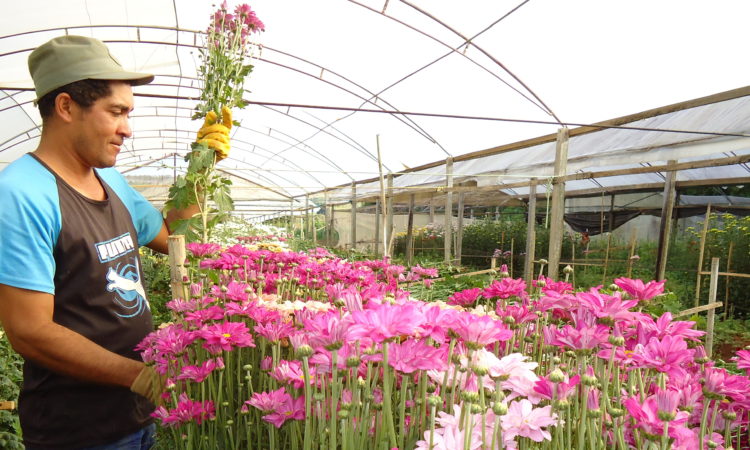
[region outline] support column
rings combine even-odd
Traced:
[[[302,239],[305,239],[305,237],[310,235],[309,229],[310,221],[309,199],[309,195],[307,193],[305,196],[305,213],[303,217],[302,235]]]
[[[453,201],[452,197],[453,179],[453,158],[449,156],[446,160],[446,200],[445,211],[444,234],[444,261],[448,264],[452,264],[451,246],[452,242],[452,207]]]
[[[375,221],[374,225],[375,229],[374,234],[374,255],[377,256],[380,254],[380,243],[381,215],[381,203],[380,199],[376,199],[375,204]]]
[[[462,190],[458,195],[458,211],[457,232],[456,243],[455,260],[457,265],[461,265],[462,257],[462,244],[463,232],[464,210],[464,193]]]
[[[524,278],[528,286],[530,286],[534,275],[533,271],[535,255],[535,243],[536,235],[535,231],[536,223],[536,197],[537,179],[531,179],[528,206],[527,228],[524,273]]]
[[[675,195],[676,171],[667,171],[664,186],[663,197],[663,204],[661,212],[659,236],[656,260],[656,281],[660,281],[664,279],[666,268],[672,224],[672,218],[675,199]],[[678,162],[674,160],[669,160],[668,165],[673,165]]]
[[[393,174],[389,173],[387,176],[387,191],[386,220],[386,230],[385,228],[386,241],[384,244],[386,247],[385,257],[390,257],[393,252],[393,232],[394,226],[393,222],[394,218],[393,191]]]
[[[408,215],[407,228],[405,257],[407,266],[411,266],[413,259],[414,248],[413,247],[413,230],[414,214],[415,198],[415,194],[411,194],[410,197]]]
[[[558,279],[559,264],[561,255],[564,225],[565,195],[565,181],[560,178],[566,176],[568,148],[569,132],[568,128],[560,128],[557,133],[556,152],[554,168],[553,189],[551,197],[551,208],[549,241],[548,268],[548,276],[554,280]]]
[[[352,181],[351,190],[351,240],[350,244],[352,249],[356,248],[357,239],[356,230],[356,211],[357,207],[356,194],[356,184]]]

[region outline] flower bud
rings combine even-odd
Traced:
[[[426,392],[429,394],[431,394],[435,392],[437,388],[435,385],[431,384],[428,384],[426,388]]]
[[[482,407],[478,404],[474,403],[475,404],[471,404],[471,406],[470,410],[472,414],[478,414],[483,413],[483,411]]]
[[[597,409],[592,409],[588,410],[588,414],[593,418],[599,418],[602,416],[602,412],[601,409]]]
[[[720,445],[714,441],[708,440],[707,444],[706,444],[708,448],[712,449],[715,448],[716,448]]]
[[[475,403],[479,401],[479,394],[478,392],[466,391],[462,391],[461,393],[461,397],[463,401]]]
[[[505,271],[503,271],[499,273],[499,276],[502,278],[509,278],[510,276],[509,272]]]
[[[660,411],[657,412],[657,416],[661,421],[668,422],[674,420],[676,416],[676,412]]]
[[[609,335],[608,339],[609,343],[614,346],[624,346],[625,342],[625,341],[624,337],[620,336]]]
[[[347,358],[346,365],[348,368],[352,368],[357,367],[360,365],[360,358],[356,356],[349,356],[351,357]]]
[[[608,286],[608,288],[609,290],[615,292],[620,290],[620,287],[616,284],[613,283]]]
[[[514,317],[510,316],[504,316],[502,320],[504,324],[515,324],[516,321]]]
[[[508,408],[507,404],[499,402],[495,402],[492,408],[494,414],[498,416],[502,416],[508,413]]]
[[[317,392],[313,394],[313,397],[314,401],[319,402],[321,402],[325,400],[325,394],[320,392]]]
[[[476,366],[472,367],[474,374],[475,374],[479,377],[483,377],[483,376],[488,374],[489,370],[488,367],[484,366]]]
[[[223,285],[220,287],[220,291],[223,293],[229,292],[228,291],[228,290],[227,286]]]
[[[596,377],[585,374],[581,376],[581,383],[586,386],[596,386],[598,381]]]
[[[546,265],[548,264],[548,260],[544,259],[541,259],[537,262],[540,262],[538,263],[542,265]]]
[[[537,287],[543,288],[541,287],[546,287],[546,281],[541,279],[536,282]]]
[[[563,273],[567,274],[571,274],[574,272],[574,268],[570,265],[566,265],[563,269]]]
[[[349,416],[349,411],[345,409],[342,409],[338,411],[338,418],[341,419],[347,419]]]
[[[441,397],[436,395],[430,395],[427,400],[428,404],[435,407],[439,406],[443,404],[443,401]]]
[[[722,413],[723,418],[730,421],[734,421],[737,417],[737,413],[733,411],[727,410]]]
[[[549,380],[554,383],[559,383],[564,381],[565,379],[565,375],[558,367],[551,372],[549,376]]]
[[[624,409],[616,408],[615,409],[614,407],[609,409],[609,413],[613,418],[617,418],[623,416],[625,413]]]
[[[313,353],[314,352],[311,346],[304,344],[302,345],[301,345],[296,349],[296,353],[298,357],[303,358],[310,357]]]

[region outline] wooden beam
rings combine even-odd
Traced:
[[[448,157],[445,162],[446,170],[446,195],[444,229],[444,260],[448,265],[452,264],[452,254],[451,250],[452,238],[452,215],[453,201],[452,197],[453,189],[453,157]]]
[[[535,256],[535,247],[536,235],[535,231],[536,223],[536,194],[537,180],[533,178],[530,187],[528,206],[528,214],[525,258],[524,267],[524,278],[528,286],[530,286],[533,278],[533,263]]]
[[[16,409],[16,403],[13,401],[0,401],[0,410],[12,410]]]
[[[390,257],[393,252],[394,235],[393,230],[394,230],[393,215],[394,211],[393,198],[393,174],[389,173],[387,177],[387,194],[386,217],[386,228],[384,232],[387,240],[384,243],[387,249],[385,253],[385,257]]]
[[[699,303],[701,284],[701,275],[703,268],[703,259],[708,228],[710,220],[711,204],[709,203],[706,210],[701,237],[699,249],[698,263],[696,281],[694,304],[697,307]]]
[[[559,263],[561,255],[564,225],[565,191],[565,181],[558,178],[563,176],[566,172],[567,164],[569,132],[567,128],[558,129],[557,138],[555,164],[555,168],[554,172],[556,176],[553,182],[553,186],[550,223],[549,222],[550,231],[549,233],[548,276],[554,280],[558,278]]]
[[[718,285],[719,257],[713,257],[711,263],[711,270],[709,290],[709,295],[708,304],[716,303]],[[705,345],[706,353],[709,358],[712,356],[713,340],[715,316],[715,308],[713,308],[708,310],[707,314],[706,337]]]
[[[375,236],[374,243],[374,250],[373,252],[376,257],[380,254],[380,247],[381,239],[380,241],[381,218],[381,200],[377,199],[375,203],[375,219],[374,228],[375,226],[374,235]]]
[[[356,183],[352,182],[351,185],[351,222],[350,226],[351,240],[351,248],[354,249],[356,248],[357,239],[356,226],[357,226],[356,219],[357,200],[356,193]]]
[[[694,314],[713,309],[719,308],[723,306],[723,302],[712,302],[712,303],[684,310],[674,315],[673,318],[674,319],[681,317],[689,316]]]
[[[188,272],[185,266],[186,256],[185,235],[171,235],[167,237],[168,251],[168,257],[170,269],[170,282],[172,299],[176,299],[181,298],[185,300],[189,299],[188,290],[185,281],[187,280]]]
[[[671,233],[673,212],[675,201],[675,186],[677,171],[669,171],[666,175],[663,194],[663,202],[660,219],[660,223],[658,243],[656,259],[656,271],[655,280],[658,281],[664,280],[668,255]],[[676,165],[676,161],[669,161],[670,165]]]
[[[458,216],[457,221],[457,230],[456,243],[455,256],[454,260],[457,265],[461,265],[462,257],[462,241],[463,237],[464,209],[464,193],[460,193],[458,196],[458,201],[457,212]]]
[[[415,207],[414,200],[414,195],[412,195],[409,207],[407,225],[406,248],[406,260],[407,266],[411,266],[413,261],[414,246],[413,239],[414,208]]]

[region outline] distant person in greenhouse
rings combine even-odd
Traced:
[[[125,71],[101,41],[77,35],[54,38],[34,50],[27,59],[42,120],[42,134],[36,150],[17,159],[0,173],[0,322],[15,350],[24,357],[24,381],[19,400],[19,411],[24,443],[28,449],[131,448],[150,448],[154,441],[154,427],[150,414],[164,389],[162,378],[150,367],[145,365],[134,348],[154,327],[143,281],[138,247],[142,245],[166,254],[169,222],[195,214],[193,208],[171,212],[166,219],[113,168],[126,139],[130,137],[129,115],[135,106],[132,87],[152,82],[154,75]]]

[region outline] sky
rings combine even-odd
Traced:
[[[592,123],[749,85],[746,30],[750,4],[748,0],[640,0],[622,1],[600,0],[356,0],[259,0],[248,2],[267,26],[257,40],[265,47],[247,84],[251,101],[352,108],[385,109],[425,113],[554,122],[554,118],[507,86],[511,85],[531,99],[522,82],[565,123]],[[266,160],[254,163],[261,170],[293,171],[300,167],[322,171],[315,179],[298,182],[312,189],[322,182],[341,183],[377,174],[376,142],[380,143],[384,165],[395,171],[556,131],[556,124],[533,125],[511,122],[415,117],[413,127],[387,115],[302,108],[251,108],[237,113],[244,129],[237,131],[235,144],[238,151],[265,151]],[[204,30],[214,6],[207,0],[28,0],[26,8],[15,8],[3,16],[0,39],[0,86],[32,86],[25,65],[26,52],[13,53],[37,45],[60,31],[9,38],[10,34],[76,25],[142,25]],[[195,51],[182,50],[179,66],[172,46],[112,44],[124,66],[165,75],[190,74],[199,62]],[[27,104],[27,115],[11,117],[6,104],[0,104],[0,117],[8,126],[0,135],[0,143],[28,127],[35,110]],[[139,144],[150,145],[143,131],[177,125],[177,120],[164,120],[155,126],[138,116],[148,102],[140,97],[133,119]],[[150,157],[175,150],[167,148],[180,140],[170,136],[143,151]],[[122,29],[96,29],[96,36],[104,40],[119,40]],[[155,31],[128,29],[130,39],[155,35]],[[491,25],[464,52],[462,35],[472,37]],[[164,87],[140,87],[135,92],[167,92]],[[327,177],[332,161],[345,175]],[[193,125],[186,117],[178,127],[189,131]],[[367,103],[373,93],[380,93],[378,101]],[[166,40],[174,39],[174,32],[163,31]],[[308,124],[323,125],[324,133]],[[188,36],[180,36],[180,43],[190,42]],[[502,67],[509,69],[518,79],[513,79]],[[318,159],[305,159],[315,151]],[[29,149],[18,145],[13,151]],[[91,30],[74,29],[75,34]]]

